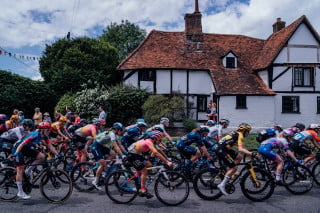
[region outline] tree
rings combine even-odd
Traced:
[[[144,29],[140,29],[139,26],[131,23],[127,20],[122,20],[121,24],[118,25],[117,23],[112,23],[104,30],[102,36],[101,34],[100,39],[109,43],[115,47],[118,51],[118,55],[121,62],[124,58],[125,58],[144,40],[146,36],[146,32]]]
[[[115,48],[103,40],[93,39],[85,37],[80,37],[71,40],[65,39],[59,40],[51,45],[47,45],[43,56],[40,61],[40,72],[46,83],[60,96],[70,91],[74,93],[82,89],[80,86],[90,80],[95,81],[99,84],[104,85],[114,85],[120,82],[121,78],[121,72],[115,70],[119,62],[117,52]]]

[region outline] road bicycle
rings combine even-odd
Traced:
[[[147,186],[154,182],[154,186],[155,194],[159,201],[169,206],[176,206],[183,203],[188,198],[190,189],[189,188],[189,184],[185,177],[181,174],[177,172],[170,170],[166,169],[164,165],[157,166],[151,167],[147,170],[156,170],[155,175],[147,175]],[[132,201],[138,196],[140,189],[140,173],[136,171],[135,173],[129,170],[124,170],[120,169],[120,170],[115,171],[107,178],[105,186],[106,193],[109,198],[113,201],[120,204],[124,204],[128,203]]]
[[[24,174],[23,177],[23,189],[25,193],[30,194],[33,188],[37,188],[37,183],[39,180],[39,188],[42,195],[47,201],[51,203],[58,204],[65,202],[71,196],[73,189],[73,185],[71,180],[68,174],[64,170],[58,169],[53,166],[55,160],[46,160],[45,162],[37,164],[27,164],[27,166],[38,166],[42,165],[44,167],[38,172],[33,172],[33,176],[29,177]],[[0,201],[13,201],[19,198],[17,195],[18,189],[16,183],[16,168],[12,167],[5,167],[0,169]]]
[[[235,185],[240,182],[241,190],[245,197],[251,200],[256,202],[263,201],[267,199],[273,194],[275,186],[274,179],[265,169],[256,167],[254,166],[257,159],[253,158],[249,161],[237,164],[237,166],[242,166],[242,168],[235,173],[237,173],[229,181],[225,187],[227,193],[231,194],[235,192]],[[219,161],[220,167],[211,168],[207,168],[200,171],[195,177],[193,182],[193,186],[196,193],[200,198],[207,200],[213,200],[217,199],[223,195],[218,186],[222,181],[228,168],[223,163],[220,158]]]

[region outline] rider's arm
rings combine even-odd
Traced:
[[[201,146],[200,148],[202,152],[207,158],[208,159],[210,159],[210,155],[207,150],[205,146]]]
[[[164,134],[167,139],[171,142],[172,142],[172,137],[165,131],[164,130]]]
[[[113,141],[112,144],[114,147],[117,153],[117,154],[121,154],[122,156],[123,153],[117,141]]]
[[[243,135],[241,134],[239,134],[238,141],[238,151],[245,154],[250,155],[252,155],[252,152],[248,151],[247,149],[243,147]]]

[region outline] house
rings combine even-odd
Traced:
[[[240,35],[202,33],[201,13],[198,6],[198,0],[195,0],[195,13],[185,15],[185,30],[181,32],[167,32],[154,30],[150,32],[144,41],[124,60],[119,64],[118,69],[124,71],[124,84],[131,85],[142,88],[146,88],[154,94],[171,94],[179,91],[185,98],[188,116],[199,121],[207,120],[205,114],[207,103],[213,99],[217,104],[218,118],[227,118],[231,121],[230,126],[234,127],[243,122],[249,123],[256,128],[269,127],[277,123],[287,127],[291,126],[297,122],[301,122],[307,125],[312,122],[320,122],[320,38],[306,16],[302,16],[288,26],[279,17],[273,25],[273,32],[266,40]]]

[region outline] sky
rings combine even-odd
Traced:
[[[69,31],[72,39],[83,35],[94,39],[102,35],[103,31],[111,22],[120,24],[122,20],[126,20],[137,25],[148,33],[152,30],[175,31],[184,31],[184,15],[195,11],[195,0],[67,0],[0,0],[0,48],[0,70],[5,70],[36,80],[42,79],[39,70],[39,60],[45,50],[45,47],[66,36]],[[199,9],[202,14],[202,25],[204,33],[236,34],[245,35],[257,38],[266,39],[272,34],[272,24],[279,18],[286,22],[286,26],[292,23],[303,15],[307,17],[316,31],[320,34],[320,0],[199,0]]]

